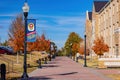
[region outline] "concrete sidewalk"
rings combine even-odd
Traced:
[[[28,80],[113,80],[109,78],[107,77],[106,77],[100,73],[93,69],[85,67],[82,66],[84,65],[79,64],[67,57],[57,57],[57,58],[53,60],[47,64],[43,65],[43,68],[41,69],[37,69],[29,74],[30,79]]]

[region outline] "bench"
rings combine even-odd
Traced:
[[[99,58],[98,61],[98,68],[102,68],[115,67],[120,67],[120,58]]]
[[[108,67],[120,67],[120,62],[110,62],[106,61],[108,62],[104,62],[104,65]]]

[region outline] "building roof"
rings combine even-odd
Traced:
[[[92,20],[92,12],[88,12],[89,20]]]
[[[95,12],[99,12],[109,1],[94,1]]]

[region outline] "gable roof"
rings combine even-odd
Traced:
[[[109,1],[94,1],[95,12],[99,12]]]
[[[88,12],[89,20],[92,20],[92,12]]]

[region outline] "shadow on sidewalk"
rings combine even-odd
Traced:
[[[42,65],[42,67],[59,67],[59,65],[54,65],[48,64],[46,65]]]
[[[42,76],[40,77],[31,77],[27,80],[52,80],[52,78]]]
[[[27,80],[52,80],[53,78],[42,76],[38,76],[40,77],[33,76],[35,77],[31,77]],[[70,72],[68,73],[57,74],[49,75],[45,75],[47,76],[60,75],[65,76],[66,75],[70,75],[78,73],[79,72]]]
[[[47,64],[55,64],[58,63],[54,61],[53,63],[53,61]]]
[[[79,73],[77,72],[72,72],[68,73],[58,74],[59,75],[69,75]]]

